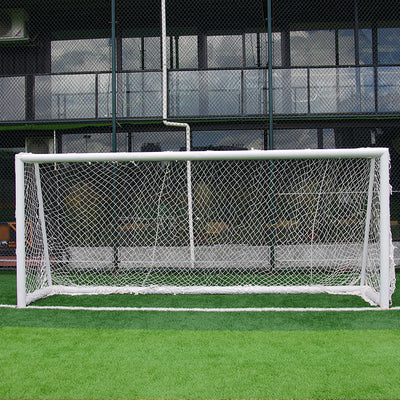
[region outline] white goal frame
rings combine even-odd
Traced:
[[[324,292],[332,293],[353,294],[361,296],[372,304],[377,304],[383,309],[389,309],[393,289],[394,267],[390,225],[390,197],[391,189],[389,181],[389,168],[390,160],[388,148],[364,148],[358,149],[259,150],[241,151],[212,151],[137,153],[75,153],[53,154],[35,154],[21,153],[16,155],[15,160],[16,192],[16,240],[17,272],[17,308],[25,307],[30,303],[40,298],[55,294],[136,293],[238,293],[238,287],[188,287],[184,290],[180,287],[135,288],[107,287],[72,287],[52,285],[49,256],[46,252],[47,240],[45,232],[43,238],[44,253],[42,262],[46,265],[47,279],[47,286],[34,293],[26,293],[25,246],[26,241],[25,216],[25,190],[24,179],[26,162],[36,164],[43,163],[54,164],[67,162],[122,162],[129,161],[133,162],[150,161],[184,161],[188,162],[220,160],[286,160],[291,159],[360,158],[379,159],[379,170],[380,182],[379,198],[380,208],[379,242],[380,261],[379,272],[380,288],[379,292],[367,286],[365,279],[365,265],[361,274],[360,285],[339,287],[299,286],[257,286],[244,288],[246,293],[319,293]],[[43,205],[39,197],[39,218],[45,226]],[[368,232],[365,233],[364,251],[367,251]],[[40,179],[38,179],[38,190],[40,190]]]

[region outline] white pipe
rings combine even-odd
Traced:
[[[161,35],[162,47],[162,113],[163,121],[167,120],[168,107],[168,103],[167,99],[168,95],[167,80],[167,47],[166,24],[166,7],[165,0],[161,0],[161,12],[162,28],[161,26],[162,31]]]
[[[186,150],[190,152],[190,137],[191,133],[189,124],[185,123],[168,121],[168,77],[167,70],[168,72],[167,59],[167,45],[166,22],[166,0],[161,0],[161,4],[162,34],[162,116],[164,125],[173,127],[177,127],[184,128],[186,132]]]
[[[166,126],[184,128],[186,135],[186,151],[190,153],[191,145],[191,136],[190,125],[186,123],[168,121],[168,85],[167,62],[167,45],[166,22],[166,0],[161,0],[162,38],[162,98],[163,120],[163,124]],[[193,215],[192,185],[191,166],[191,161],[187,159],[187,193],[188,207],[190,254],[191,266],[194,267],[195,254],[194,251],[194,238]]]

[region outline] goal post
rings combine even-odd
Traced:
[[[389,308],[395,285],[393,254],[390,227],[389,152],[382,148],[358,149],[216,151],[117,153],[19,154],[15,157],[17,249],[17,306],[22,307],[42,297],[57,294],[165,293],[320,293],[356,294],[384,309]],[[186,166],[188,161],[192,164],[189,178]],[[273,161],[274,173],[269,172]]]

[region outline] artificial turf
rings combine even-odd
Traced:
[[[16,272],[12,271],[2,270],[0,268],[0,304],[12,304],[10,305],[16,304]]]
[[[400,336],[398,331],[391,330],[333,331],[239,331],[232,330],[212,331],[161,330],[18,328],[1,328],[2,345],[0,352],[0,397],[10,399],[199,399],[314,398],[379,399],[396,398],[400,392]]]
[[[228,313],[123,311],[98,311],[26,308],[0,308],[0,398],[13,399],[196,399],[261,398],[278,399],[301,398],[360,399],[378,399],[400,398],[400,310],[383,311],[323,312],[250,312]],[[159,297],[129,296],[57,296],[37,301],[35,305],[78,301],[93,305],[99,302],[110,306],[118,301],[134,306],[145,300],[155,304],[161,301]],[[0,304],[15,304],[15,272],[1,272],[0,277]],[[179,296],[168,296],[163,299],[170,307],[181,301]],[[273,301],[267,296],[254,299],[252,305]],[[237,296],[239,304],[249,305],[250,299]],[[353,296],[330,296],[331,303],[342,297],[349,301]],[[199,305],[200,299],[183,296],[191,298],[192,305]],[[398,293],[394,292],[393,303],[398,306]],[[228,302],[229,297],[224,297],[220,302]]]

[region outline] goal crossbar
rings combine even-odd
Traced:
[[[378,158],[386,156],[389,157],[388,149],[384,148],[358,148],[354,149],[305,149],[297,150],[293,149],[285,150],[253,150],[221,151],[203,151],[177,152],[173,151],[159,152],[128,152],[106,153],[69,153],[47,154],[20,153],[15,156],[20,162],[41,163],[74,162],[95,162],[162,161],[196,161],[219,160],[245,160],[312,159],[345,158],[349,159],[360,158]]]

